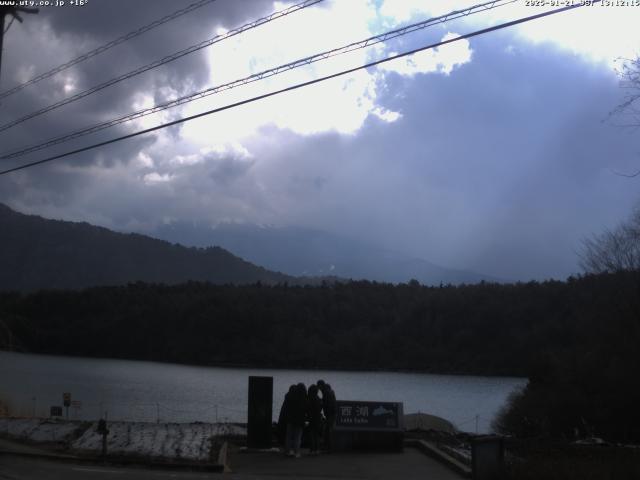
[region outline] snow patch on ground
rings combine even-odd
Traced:
[[[107,449],[109,455],[135,455],[139,456],[202,461],[208,461],[218,453],[210,451],[216,438],[229,435],[238,436],[246,436],[246,428],[238,425],[217,423],[183,423],[108,422]],[[14,438],[18,438],[38,443],[63,442],[72,450],[84,453],[100,454],[102,450],[102,435],[97,432],[97,422],[57,421],[36,419],[2,418],[0,422],[0,433]]]
[[[456,458],[466,463],[470,464],[472,460],[472,454],[470,449],[459,446],[441,445],[440,448],[451,454]]]
[[[108,424],[107,449],[110,454],[136,455],[144,456],[206,461],[210,460],[212,439],[218,436],[227,435],[246,435],[246,429],[238,426],[225,424],[191,423],[186,424],[168,423],[120,422],[112,422]],[[100,452],[102,447],[102,437],[97,431],[97,423],[95,423],[70,445],[73,450],[92,452]]]
[[[70,441],[78,428],[82,428],[80,422],[68,422],[44,419],[30,418],[4,418],[0,420],[0,433],[16,438],[25,439],[33,442],[42,443],[48,443],[52,442],[57,443]]]

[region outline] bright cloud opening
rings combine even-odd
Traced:
[[[463,39],[437,48],[422,51],[415,54],[385,63],[380,65],[379,69],[398,73],[402,75],[411,76],[421,73],[421,74],[438,72],[447,75],[451,74],[454,68],[469,62],[472,56],[472,52],[468,40]],[[441,40],[445,41],[456,38],[460,35],[449,32]],[[397,52],[393,52],[389,55],[395,55]]]

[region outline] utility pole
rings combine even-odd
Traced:
[[[2,57],[3,45],[3,39],[5,32],[5,17],[9,15],[12,16],[12,21],[17,19],[21,24],[23,20],[19,13],[33,14],[37,14],[40,10],[36,8],[21,7],[15,6],[0,6],[0,74],[1,72]]]

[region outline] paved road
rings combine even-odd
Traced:
[[[32,454],[49,454],[46,450],[41,449],[18,442],[8,440],[0,438],[0,452],[14,452]]]
[[[109,480],[128,479],[137,480],[159,480],[178,479],[195,480],[216,478],[221,479],[220,474],[214,473],[201,473],[165,470],[150,470],[142,468],[128,468],[94,465],[82,465],[64,462],[38,459],[9,455],[0,455],[0,480]]]
[[[391,480],[401,479],[406,480],[458,480],[464,478],[413,448],[405,448],[404,453],[368,453],[328,454],[315,457],[305,456],[299,459],[284,457],[280,454],[266,453],[231,453],[228,460],[236,478],[247,479],[283,479],[302,478],[312,480],[358,479]]]
[[[228,474],[138,468],[69,463],[65,461],[49,460],[4,454],[0,454],[0,480],[103,480],[108,479],[159,480],[176,478],[190,480],[218,478],[227,478],[235,480],[287,480],[302,478],[310,480],[361,479],[381,480],[402,478],[404,480],[424,479],[437,480],[461,480],[458,475],[414,449],[408,447],[404,453],[392,454],[334,454],[315,457],[306,456],[299,459],[286,458],[279,454],[271,453],[231,453],[229,460],[233,472]]]

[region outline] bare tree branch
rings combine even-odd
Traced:
[[[640,270],[640,206],[635,208],[630,218],[613,230],[607,230],[600,234],[584,239],[582,243],[582,251],[580,255],[580,264],[585,272],[592,273],[615,272],[625,270]]]
[[[613,116],[623,115],[632,117],[631,122],[626,122],[624,126],[635,127],[640,126],[640,57],[633,59],[629,59],[621,58],[617,60],[622,61],[622,67],[616,70],[620,80],[619,87],[629,91],[625,96],[622,103],[620,104],[609,113],[609,118]]]

